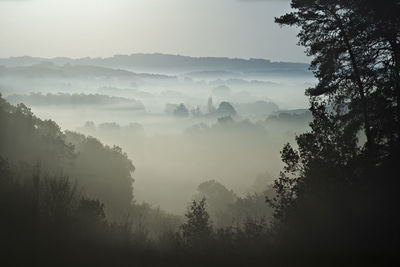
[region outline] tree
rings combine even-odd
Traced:
[[[236,194],[232,190],[228,190],[225,186],[218,182],[214,180],[210,180],[200,184],[197,189],[198,193],[195,197],[198,199],[206,198],[208,203],[207,207],[211,217],[216,227],[221,227],[226,226],[232,223],[232,218],[226,214],[229,206],[235,203],[237,199]]]
[[[216,112],[217,112],[218,116],[236,116],[237,114],[237,113],[234,107],[228,102],[221,102]]]
[[[292,0],[292,7],[296,10],[275,20],[282,25],[295,25],[300,27],[299,43],[307,48],[307,54],[314,57],[310,67],[318,80],[317,86],[306,90],[311,100],[331,107],[335,115],[333,119],[342,121],[342,126],[352,130],[354,136],[361,128],[364,132],[367,140],[366,147],[372,153],[384,153],[394,144],[399,144],[399,79],[398,55],[400,42],[399,37],[399,24],[399,17],[391,15],[383,20],[382,12],[374,1],[344,0],[329,1],[325,0]],[[398,0],[391,0],[389,5],[395,10],[399,10]]]
[[[399,181],[395,178],[400,170],[395,162],[399,154],[399,140],[398,91],[399,85],[396,53],[400,38],[400,29],[388,24],[399,25],[399,17],[390,15],[386,19],[372,1],[346,0],[329,1],[325,0],[293,0],[292,7],[296,10],[275,20],[282,25],[295,25],[300,27],[299,43],[307,48],[307,54],[314,57],[311,66],[318,81],[316,87],[307,89],[307,94],[310,98],[313,120],[310,125],[312,130],[296,137],[297,149],[288,144],[282,150],[282,159],[285,166],[278,179],[274,182],[275,196],[266,200],[275,208],[276,228],[282,243],[293,248],[297,251],[310,250],[307,252],[340,252],[353,253],[357,251],[392,252],[399,237],[398,224],[400,220],[396,212],[397,208]],[[398,1],[389,1],[394,10],[399,10]],[[360,140],[362,130],[367,140],[364,145]]]
[[[135,169],[131,161],[121,148],[105,146],[97,139],[68,131],[62,132],[59,126],[51,120],[41,120],[34,115],[29,108],[22,104],[14,106],[3,100],[0,95],[0,156],[6,159],[12,164],[19,164],[18,175],[22,181],[31,180],[32,176],[31,166],[38,165],[43,173],[52,176],[57,176],[62,173],[69,177],[73,182],[77,182],[90,197],[101,199],[105,203],[107,216],[117,218],[130,209],[133,199],[132,187],[133,183],[132,173]]]
[[[183,241],[187,246],[192,247],[203,247],[210,240],[212,233],[212,226],[209,215],[206,209],[206,198],[203,198],[199,201],[194,200],[185,215],[188,221],[180,226],[181,230]]]
[[[185,105],[182,103],[180,104],[174,109],[173,114],[174,116],[179,117],[187,117],[189,116],[189,112]]]
[[[116,146],[111,147],[103,145],[100,141],[92,137],[87,137],[78,133],[68,131],[65,133],[67,142],[73,145],[77,154],[73,164],[70,169],[70,175],[78,181],[88,195],[93,198],[100,199],[105,203],[105,211],[108,217],[112,219],[118,218],[129,210],[133,201],[133,182],[132,173],[136,170],[126,153],[124,153],[120,147]]]

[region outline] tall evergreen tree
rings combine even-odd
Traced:
[[[362,129],[367,139],[366,148],[375,153],[386,153],[395,143],[398,147],[399,139],[399,68],[398,64],[400,39],[399,22],[398,16],[390,15],[385,18],[374,1],[344,0],[329,1],[325,0],[292,0],[292,7],[296,10],[275,20],[282,25],[295,25],[300,27],[299,43],[307,48],[307,54],[313,57],[311,67],[318,81],[316,86],[307,90],[311,100],[329,106],[335,115],[334,119],[340,121],[343,127],[353,130],[355,136],[358,130]],[[392,0],[383,10],[399,10],[399,1]]]
[[[399,17],[391,13],[400,9],[399,1],[390,0],[383,10],[373,1],[345,0],[292,0],[294,11],[275,20],[282,25],[295,25],[300,28],[299,43],[307,48],[307,54],[313,57],[311,67],[318,81],[316,86],[307,90],[314,119],[310,125],[312,131],[297,136],[297,150],[288,144],[282,149],[282,158],[285,166],[274,186],[277,197],[266,200],[274,207],[277,226],[282,242],[298,249],[320,250],[352,253],[356,251],[364,252],[368,251],[381,252],[393,251],[399,236],[397,226],[399,222],[396,204],[399,200],[396,191],[400,186],[396,178],[399,169],[396,163],[399,153],[399,86],[398,49],[400,41]],[[384,10],[388,11],[388,17],[383,16]],[[365,135],[366,143],[361,142]]]

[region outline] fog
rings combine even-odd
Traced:
[[[313,266],[383,266],[397,258],[400,235],[399,197],[400,117],[400,0],[375,1],[371,0],[334,1],[306,0],[0,0],[0,238],[0,266]]]
[[[136,167],[134,174],[134,199],[139,202],[144,201],[176,214],[182,214],[195,193],[199,183],[214,179],[241,196],[251,191],[258,176],[267,173],[265,184],[271,183],[277,176],[282,166],[279,153],[284,143],[294,140],[294,136],[305,131],[311,118],[305,109],[308,105],[303,88],[314,83],[306,64],[273,62],[265,60],[245,60],[221,58],[193,58],[156,54],[142,55],[100,59],[82,59],[74,60],[65,58],[49,59],[24,57],[0,60],[3,65],[0,69],[0,91],[11,104],[24,103],[40,118],[54,120],[65,130],[71,130],[96,137],[106,144],[120,146],[128,155]],[[234,112],[220,107],[223,102],[229,103]],[[148,60],[138,61],[139,56]],[[181,112],[176,110],[183,103]]]

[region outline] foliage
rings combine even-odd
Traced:
[[[210,239],[212,232],[212,226],[210,221],[210,217],[206,209],[206,198],[203,198],[199,201],[193,200],[193,201],[186,214],[187,222],[181,225],[182,240],[186,246],[193,247],[200,247],[205,248],[205,243]]]
[[[221,102],[217,110],[216,109],[216,113],[219,117],[230,116],[236,116],[237,114],[237,113],[234,107],[228,102]]]
[[[394,188],[399,188],[398,181],[394,178],[398,172],[398,166],[393,163],[399,153],[399,97],[398,62],[396,57],[399,41],[399,29],[388,25],[389,20],[394,25],[398,25],[398,17],[383,18],[381,12],[372,1],[315,1],[293,0],[292,7],[296,10],[275,20],[279,23],[286,25],[295,25],[300,27],[300,44],[307,47],[307,52],[313,59],[311,66],[318,81],[316,87],[308,89],[307,93],[310,97],[313,120],[310,125],[311,131],[296,137],[297,148],[287,144],[282,151],[282,160],[286,165],[274,185],[276,197],[267,197],[267,201],[275,209],[276,233],[279,244],[294,251],[307,254],[350,255],[354,257],[360,253],[392,253],[399,238],[399,232],[397,228],[399,217],[396,213],[398,198]],[[399,10],[398,1],[389,1],[393,8]],[[361,141],[363,136],[367,137],[365,144]],[[389,32],[382,25],[388,26]]]
[[[307,93],[313,102],[322,103],[331,107],[335,115],[335,120],[342,122],[341,126],[353,131],[352,135],[356,135],[358,130],[362,129],[367,139],[366,147],[373,153],[387,153],[393,143],[398,145],[399,131],[399,112],[400,108],[399,87],[400,82],[399,75],[399,19],[392,14],[399,11],[399,5],[397,0],[385,1],[385,7],[380,7],[373,1],[346,0],[328,1],[315,1],[293,0],[292,7],[296,10],[276,19],[279,24],[286,25],[294,25],[300,27],[299,43],[307,48],[307,54],[314,57],[310,66],[319,82],[316,87],[307,89]],[[383,15],[389,9],[390,16]]]
[[[2,217],[0,224],[0,235],[2,239],[2,253],[6,253],[8,259],[13,259],[13,265],[26,264],[36,265],[40,262],[46,264],[58,259],[63,260],[64,264],[75,261],[80,258],[87,258],[79,254],[87,247],[95,246],[100,250],[107,250],[112,248],[115,238],[122,242],[117,235],[118,227],[114,227],[105,220],[104,205],[99,201],[81,197],[73,184],[65,177],[42,176],[35,167],[31,167],[33,175],[30,179],[18,180],[18,168],[0,157],[0,213]],[[14,258],[18,254],[24,256]],[[64,253],[68,251],[68,258]]]
[[[173,115],[177,117],[187,117],[189,116],[189,112],[185,105],[182,103],[178,105],[173,111]]]
[[[30,109],[23,104],[11,105],[0,97],[0,156],[7,159],[12,163],[24,165],[39,165],[42,172],[54,176],[67,176],[82,187],[89,196],[104,201],[108,215],[116,219],[122,214],[127,212],[133,200],[132,189],[133,180],[131,175],[134,170],[134,166],[120,147],[109,147],[104,145],[96,139],[71,132],[62,132],[59,126],[51,120],[44,121],[34,116]],[[32,171],[28,168],[24,173],[22,166],[19,175],[21,179],[29,179]]]
[[[98,140],[92,137],[87,137],[77,133],[67,131],[65,134],[66,141],[74,146],[74,149],[77,154],[74,162],[70,169],[70,173],[71,177],[76,177],[82,187],[88,195],[94,198],[102,199],[106,205],[106,212],[111,218],[115,219],[124,214],[128,213],[130,207],[133,202],[133,196],[132,191],[133,179],[131,175],[135,168],[132,163],[122,149],[116,146],[111,147],[105,146]]]
[[[193,198],[198,201],[204,198],[207,198],[207,210],[213,223],[215,228],[225,228],[243,224],[250,220],[267,220],[270,222],[272,218],[272,210],[265,202],[265,194],[271,195],[271,189],[261,189],[261,193],[249,193],[241,197],[237,196],[232,190],[228,190],[224,185],[214,180],[209,180],[211,181],[204,182],[199,185],[197,191],[199,192]]]

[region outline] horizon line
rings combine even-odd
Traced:
[[[261,60],[268,61],[272,63],[294,63],[305,64],[309,65],[309,62],[297,61],[276,61],[266,58],[258,57],[260,58],[251,57],[245,58],[247,57],[241,57],[219,56],[192,56],[179,54],[152,52],[147,53],[143,52],[137,52],[129,54],[115,54],[108,56],[82,56],[78,57],[66,56],[52,56],[48,57],[44,56],[40,56],[24,55],[16,56],[0,57],[0,59],[26,58],[34,58],[54,60],[55,59],[62,59],[62,58],[74,60],[89,59],[104,59],[113,58],[119,56],[147,55],[159,55],[170,56],[183,57],[197,59],[208,59],[206,58],[213,59],[211,58],[218,59],[244,60],[250,61],[251,60]]]

